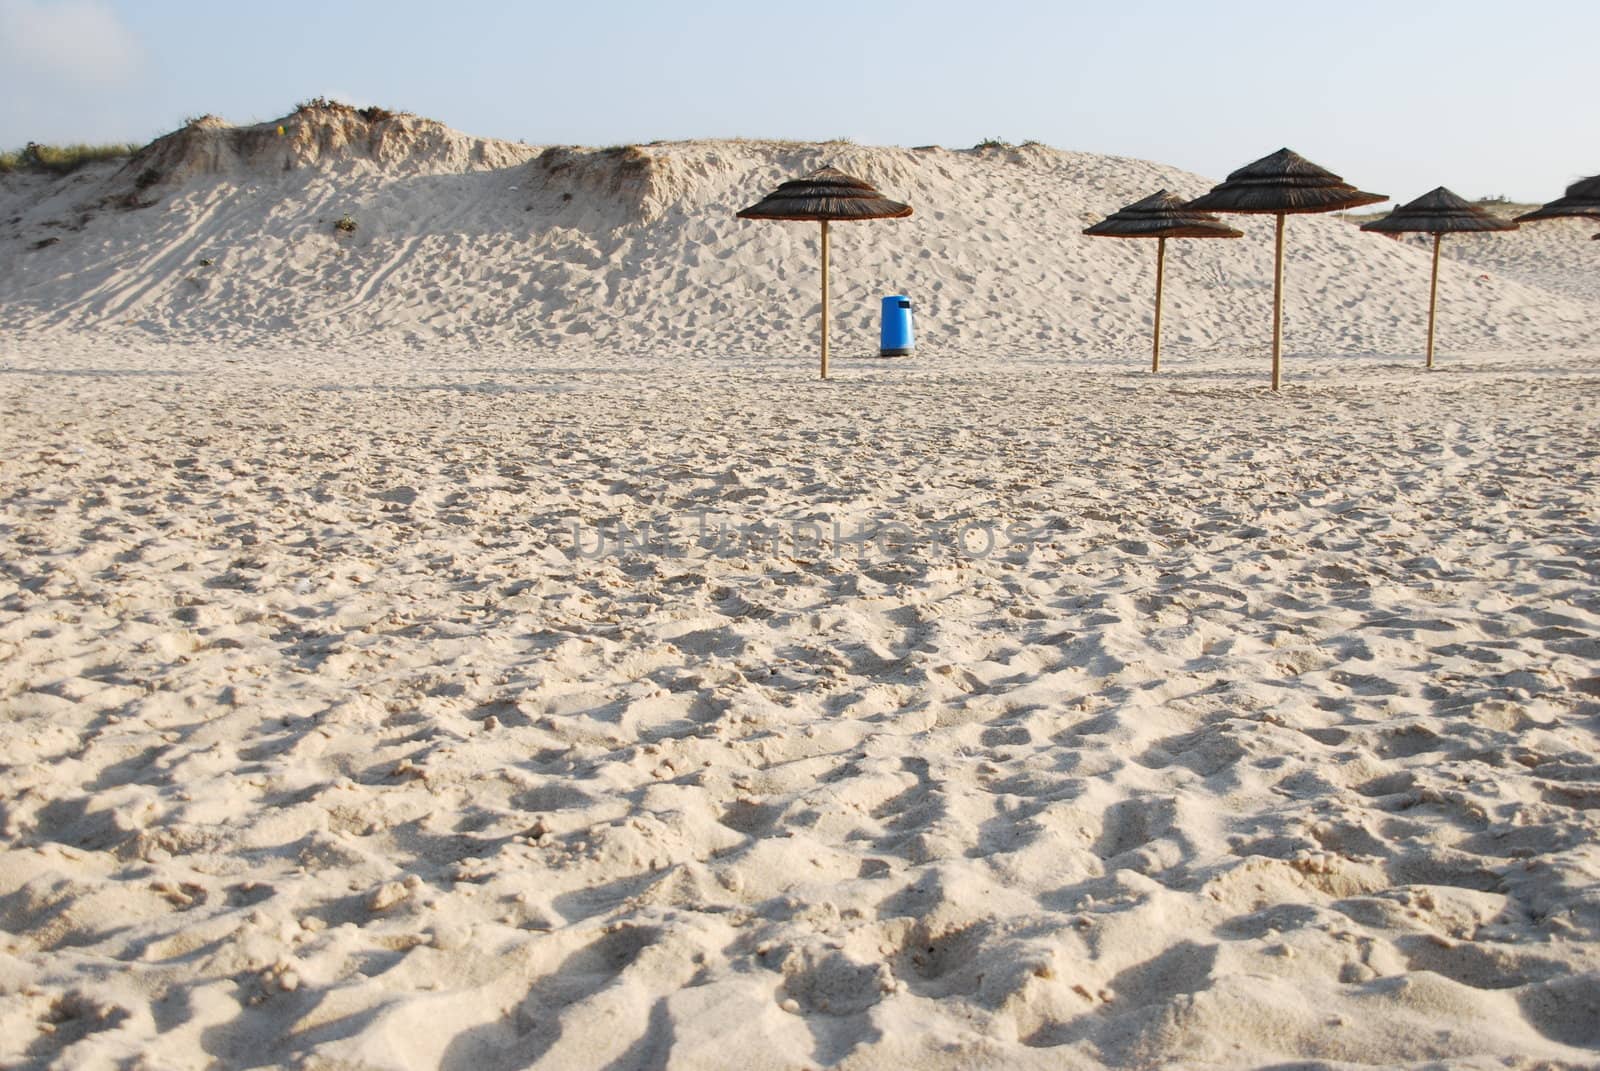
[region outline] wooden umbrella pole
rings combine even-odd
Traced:
[[[821,292],[821,369],[820,374],[822,379],[828,378],[829,312],[829,221],[825,219],[821,221],[821,249],[822,269]]]
[[[1157,263],[1153,350],[1151,371],[1154,373],[1159,371],[1161,340],[1162,310],[1163,299],[1165,236],[1159,236],[1158,241],[1158,258]]]
[[[1280,390],[1281,372],[1281,336],[1283,269],[1283,261],[1285,214],[1278,212],[1276,224],[1275,266],[1273,321],[1272,366],[1272,391]]]
[[[1433,365],[1435,334],[1435,318],[1438,282],[1441,234],[1436,232],[1434,237],[1427,340],[1426,367],[1431,369]]]

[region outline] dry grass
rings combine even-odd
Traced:
[[[60,174],[68,174],[90,164],[108,161],[123,161],[143,147],[132,143],[96,145],[79,144],[58,146],[29,143],[24,149],[0,153],[0,173],[26,172]]]
[[[354,114],[369,122],[378,122],[390,119],[402,114],[406,114],[375,106],[358,108],[343,102],[319,96],[297,103],[293,114],[298,116],[318,112],[330,112]]]

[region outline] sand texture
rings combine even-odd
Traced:
[[[1264,390],[1270,246],[1254,221],[1241,241],[1174,243],[1167,371],[1144,373],[1151,245],[1072,237],[1089,220],[1163,184],[1198,192],[1207,181],[1141,162],[1034,148],[969,152],[731,142],[645,147],[645,157],[487,143],[406,118],[359,139],[208,124],[167,146],[156,205],[106,209],[37,251],[34,227],[130,177],[0,178],[0,832],[0,1067],[69,1069],[451,1069],[1584,1068],[1600,1064],[1600,375],[1585,232],[1563,227],[1447,262],[1440,371],[1418,368],[1428,250],[1329,219],[1294,219],[1289,380],[1279,396]],[[727,219],[785,173],[831,159],[917,206],[913,220],[841,229],[836,378],[815,381],[813,229]],[[919,356],[869,362],[876,295],[898,289],[918,301]],[[348,241],[322,223],[349,211],[359,222]]]

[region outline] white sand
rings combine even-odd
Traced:
[[[1600,1062],[1600,530],[1600,381],[1594,295],[1549,265],[1584,265],[1586,231],[1554,231],[1523,261],[1446,273],[1441,371],[1418,369],[1427,253],[1329,219],[1293,220],[1288,389],[1265,392],[1267,242],[1175,243],[1168,372],[1143,374],[1150,245],[1073,237],[1087,220],[1163,183],[1198,191],[1206,181],[1139,162],[1037,149],[985,154],[716,142],[652,148],[654,194],[612,185],[600,156],[580,162],[570,202],[524,150],[406,123],[412,149],[383,163],[341,148],[288,172],[260,160],[172,178],[153,208],[101,214],[34,253],[39,218],[124,177],[5,181],[0,361],[0,1066],[83,1068],[1274,1067],[1588,1067]],[[907,362],[840,361],[834,383],[813,381],[814,229],[727,221],[781,174],[830,158],[918,206],[914,220],[840,230],[841,351],[871,351],[876,294],[903,289],[917,299],[922,352]],[[796,521],[853,532],[876,519],[904,525],[901,553],[795,544]],[[575,559],[574,541],[658,517],[681,526],[666,547]],[[696,513],[723,524],[779,523],[778,545],[693,546]],[[966,526],[970,544],[1015,525],[1039,537],[983,559],[932,540],[935,529]],[[359,228],[347,243],[327,227],[349,204]]]

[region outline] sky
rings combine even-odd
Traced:
[[[545,144],[607,145],[697,137],[849,138],[861,144],[969,146],[987,138],[1141,157],[1218,178],[1285,145],[1364,188],[1406,201],[1442,184],[1465,196],[1549,201],[1574,179],[1600,172],[1600,110],[1592,106],[1600,12],[1598,0],[1307,2],[992,0],[720,2],[546,2],[277,0],[274,4],[181,0],[0,0],[0,149],[36,142],[146,142],[203,113],[242,123],[276,118],[316,95],[425,115],[472,134]]]

